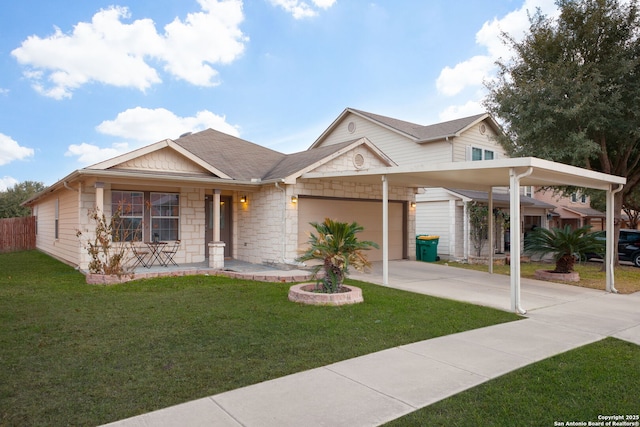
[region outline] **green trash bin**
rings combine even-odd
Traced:
[[[425,235],[418,235],[416,239],[416,259],[420,261],[430,262],[434,262],[438,260],[437,253],[437,248],[439,240],[439,236]]]

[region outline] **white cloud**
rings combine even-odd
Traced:
[[[103,148],[93,144],[84,143],[70,145],[65,155],[78,157],[78,161],[83,164],[94,164],[125,153],[141,146],[167,139],[175,139],[185,132],[195,132],[211,128],[235,136],[239,136],[238,127],[227,123],[225,116],[220,116],[206,110],[201,111],[190,117],[181,117],[166,109],[162,108],[152,109],[138,107],[120,112],[114,120],[105,120],[95,128],[99,133],[120,138],[128,142],[115,143],[111,147]]]
[[[195,132],[210,128],[235,136],[239,136],[238,128],[227,123],[225,116],[219,116],[207,110],[197,112],[195,116],[189,117],[179,117],[172,112],[163,108],[151,109],[138,107],[119,113],[115,119],[102,122],[96,129],[101,133],[146,143],[155,142],[168,138],[174,139],[185,132]]]
[[[485,112],[485,110],[481,103],[477,101],[469,101],[463,105],[453,106],[448,107],[438,115],[441,121],[447,121],[457,119],[462,117],[466,117]]]
[[[269,0],[272,5],[280,7],[290,14],[296,19],[302,19],[316,16],[318,13],[317,8],[328,10],[337,0],[312,0],[312,5],[307,2],[300,0]]]
[[[477,87],[482,86],[483,81],[492,77],[496,73],[495,61],[500,58],[508,59],[511,54],[508,47],[503,44],[500,37],[501,32],[506,32],[517,40],[521,39],[529,27],[529,16],[534,14],[537,8],[551,16],[558,13],[554,0],[526,0],[521,8],[509,13],[500,19],[496,18],[490,21],[485,22],[481,29],[476,33],[476,43],[487,50],[487,54],[475,56],[459,63],[452,67],[447,66],[441,72],[436,81],[436,86],[439,92],[447,96],[455,96],[470,87]]]
[[[21,146],[14,140],[10,137],[1,133],[0,134],[0,166],[7,164],[15,160],[23,160],[34,155],[34,151],[33,149]]]
[[[112,158],[130,151],[128,143],[115,143],[112,147],[102,148],[96,145],[85,143],[78,144],[71,144],[64,156],[77,157],[79,162],[85,165],[94,164]]]
[[[24,74],[39,93],[57,99],[70,98],[74,90],[87,83],[97,82],[120,87],[130,87],[143,91],[162,81],[159,72],[147,61],[154,60],[163,64],[165,71],[194,85],[211,86],[218,84],[216,71],[211,65],[229,63],[241,55],[248,40],[238,27],[244,19],[241,0],[197,0],[203,11],[188,14],[184,22],[177,18],[164,27],[165,34],[158,34],[153,21],[149,19],[136,20],[131,23],[122,23],[131,17],[126,7],[110,7],[95,14],[90,22],[79,22],[70,33],[64,33],[57,27],[54,34],[44,38],[34,35],[27,38],[12,54],[19,62],[27,67]]]
[[[494,67],[494,61],[488,56],[474,56],[468,60],[458,64],[454,68],[446,67],[442,70],[436,82],[436,86],[439,92],[445,95],[450,96],[456,95],[469,86],[477,86],[482,84],[484,78],[491,72]]]
[[[13,188],[15,185],[19,183],[17,180],[9,176],[5,176],[1,178],[0,179],[0,191],[5,191],[9,189],[9,188]]]

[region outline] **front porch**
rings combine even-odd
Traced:
[[[107,285],[127,282],[133,280],[149,279],[159,277],[175,277],[192,275],[215,276],[213,275],[265,282],[302,282],[312,280],[312,272],[308,270],[294,269],[289,270],[282,267],[263,264],[255,264],[233,259],[225,259],[223,269],[217,269],[209,267],[209,260],[198,263],[165,266],[154,265],[149,268],[142,266],[135,268],[133,272],[120,277],[85,273],[88,284],[103,284]]]

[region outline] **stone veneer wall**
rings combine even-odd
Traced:
[[[205,194],[204,189],[192,188],[182,188],[180,192],[180,233],[181,245],[175,258],[178,264],[203,262],[205,258]]]
[[[297,205],[291,202],[291,195],[303,195],[340,198],[382,200],[382,185],[369,185],[338,181],[300,180],[294,185],[280,185],[281,190],[274,186],[264,186],[260,192],[247,193],[248,200],[246,204],[238,203],[235,213],[239,226],[234,237],[235,255],[238,259],[255,263],[269,262],[278,263],[292,263],[298,255],[298,216]],[[415,208],[409,208],[407,222],[408,256],[415,257]],[[411,202],[414,197],[414,189],[407,188],[389,187],[389,199]]]

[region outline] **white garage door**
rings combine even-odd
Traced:
[[[333,220],[350,223],[354,221],[364,227],[364,231],[358,234],[359,240],[368,240],[376,242],[381,248],[367,251],[367,258],[371,261],[377,261],[382,260],[382,201],[343,200],[339,199],[311,198],[300,197],[298,205],[299,221],[298,244],[300,249],[306,248],[310,232],[315,231],[308,223],[313,222],[322,222],[327,217]],[[389,202],[389,259],[402,259],[404,245],[403,202]]]

